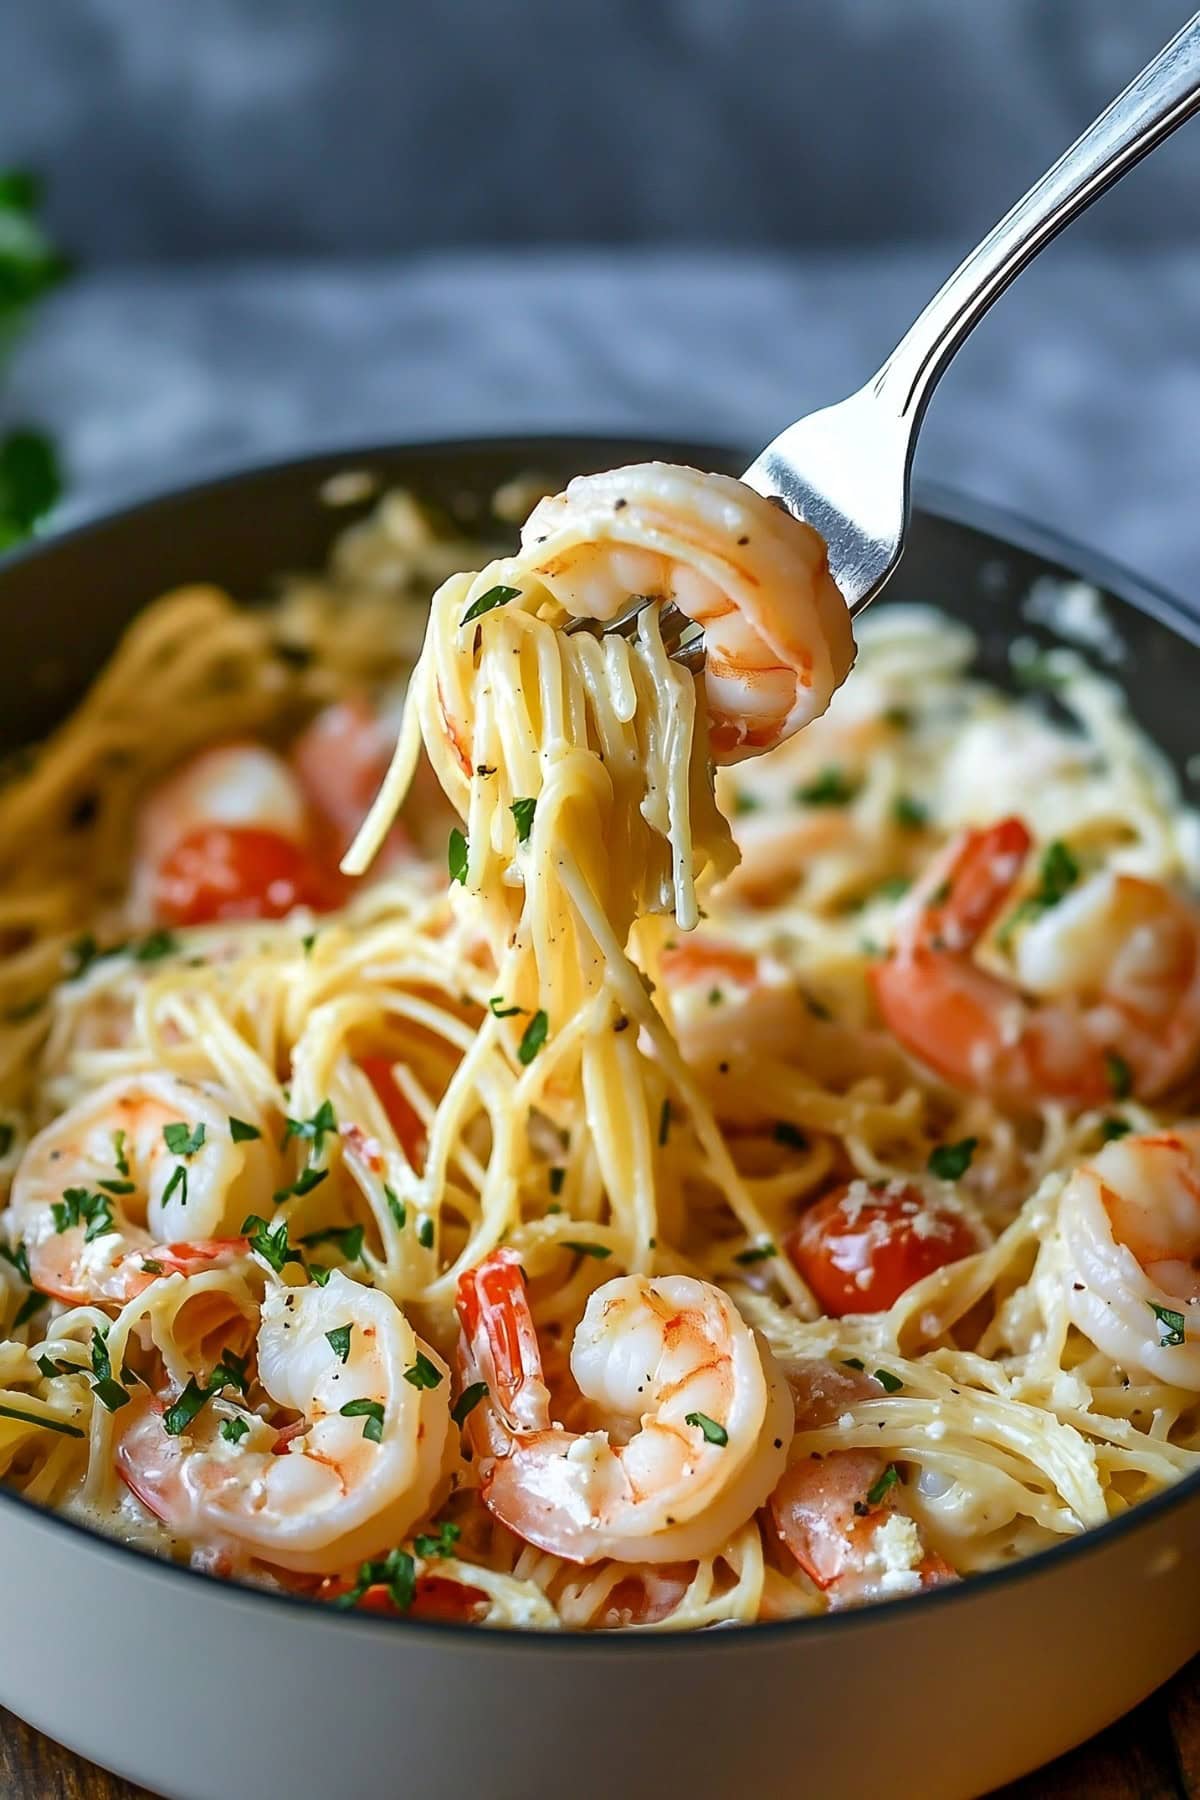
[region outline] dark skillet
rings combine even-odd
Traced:
[[[1141,1699],[1200,1648],[1200,1472],[1118,1521],[1012,1568],[909,1600],[808,1622],[693,1635],[553,1638],[346,1615],[212,1581],[115,1545],[0,1488],[0,1702],[91,1759],[182,1800],[307,1800],[307,1796],[609,1800],[694,1800],[883,1794],[933,1800],[981,1793],[1080,1742]],[[746,459],[704,446],[593,438],[549,438],[355,449],[255,471],[160,498],[30,547],[0,564],[2,742],[7,748],[43,735],[80,695],[134,612],[162,590],[190,579],[219,583],[246,600],[267,593],[279,571],[318,567],[335,535],[365,507],[331,508],[318,495],[330,474],[361,467],[435,502],[468,531],[498,532],[489,499],[500,482],[533,469],[560,483],[573,473],[656,456],[738,471]],[[1127,649],[1118,674],[1138,718],[1181,769],[1199,744],[1200,626],[1173,600],[1064,540],[948,494],[925,491],[908,550],[884,602],[926,600],[969,622],[981,636],[981,669],[1007,683],[1014,634],[1051,646],[1054,634],[1022,617],[1019,605],[1039,577],[1095,583]],[[998,792],[997,811],[1020,800]]]

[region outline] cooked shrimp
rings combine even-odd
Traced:
[[[1020,986],[980,967],[972,952],[1012,894],[1032,841],[1020,819],[1010,817],[985,830],[966,832],[949,846],[914,896],[891,958],[871,971],[876,998],[885,1023],[906,1048],[955,1085],[978,1090],[1013,1106],[1030,1106],[1049,1096],[1090,1104],[1104,1101],[1127,1065],[1135,1092],[1149,1099],[1180,1079],[1200,1057],[1200,915],[1163,886],[1125,875],[1104,874],[1061,899],[1026,929],[1017,952],[1016,971],[1042,998],[1030,999]]]
[[[246,1214],[261,1206],[276,1185],[273,1151],[264,1139],[234,1143],[230,1128],[231,1103],[219,1089],[162,1072],[121,1077],[99,1088],[44,1129],[28,1145],[15,1174],[9,1212],[10,1229],[25,1245],[34,1286],[67,1302],[124,1301],[147,1285],[158,1271],[143,1266],[148,1262],[185,1273],[226,1260],[244,1250],[244,1240],[233,1238]],[[165,1132],[190,1146],[182,1154],[172,1149]]]
[[[1172,1385],[1200,1392],[1200,1126],[1125,1137],[1107,1144],[1092,1160],[1075,1171],[1064,1188],[1059,1206],[1059,1229],[1067,1252],[1066,1305],[1073,1323],[1121,1368],[1138,1370]]]
[[[773,747],[823,712],[852,665],[854,651],[848,610],[829,574],[824,543],[812,529],[731,477],[660,463],[650,463],[572,479],[565,492],[539,501],[522,531],[522,557],[555,598],[574,616],[610,620],[639,595],[671,602],[705,631],[705,687],[717,760],[728,763]]]
[[[139,818],[130,909],[136,918],[174,925],[200,924],[211,920],[281,916],[300,903],[324,910],[339,900],[330,876],[314,854],[310,819],[302,786],[282,758],[252,742],[236,742],[199,753],[171,775],[148,797]]]
[[[323,1287],[269,1286],[264,1298],[257,1341],[258,1383],[272,1402],[303,1415],[284,1440],[257,1415],[242,1414],[251,1430],[235,1444],[223,1437],[211,1403],[181,1436],[167,1434],[161,1402],[141,1393],[119,1416],[116,1454],[119,1473],[143,1505],[182,1538],[228,1546],[230,1552],[307,1573],[333,1573],[392,1547],[433,1510],[453,1456],[446,1364],[415,1335],[398,1306],[382,1290],[366,1288],[334,1270]],[[421,1385],[406,1378],[420,1369]]]
[[[956,1577],[947,1562],[926,1550],[916,1523],[903,1507],[903,1489],[897,1471],[878,1452],[859,1449],[805,1454],[798,1438],[799,1451],[770,1498],[771,1517],[780,1540],[816,1586],[828,1594],[831,1607],[917,1590]],[[870,1375],[819,1361],[799,1365],[789,1376],[795,1398],[797,1433],[828,1426],[854,1403],[885,1398],[884,1386]]]
[[[491,1511],[518,1536],[571,1562],[673,1562],[707,1554],[728,1540],[766,1498],[782,1469],[791,1432],[791,1397],[770,1353],[721,1290],[691,1276],[618,1277],[592,1293],[571,1347],[571,1369],[577,1386],[600,1422],[594,1430],[573,1433],[552,1422],[538,1343],[519,1261],[512,1250],[500,1249],[461,1278],[457,1302],[462,1331],[459,1354],[463,1384],[486,1381],[490,1394],[470,1415],[469,1428],[481,1457],[482,1494]]]

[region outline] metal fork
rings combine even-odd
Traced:
[[[792,513],[811,524],[827,543],[831,574],[854,616],[866,606],[893,573],[903,549],[910,511],[910,471],[916,438],[931,392],[956,350],[1002,292],[1047,243],[1129,169],[1200,108],[1200,13],[1196,14],[961,263],[915,321],[875,377],[846,400],[799,420],[777,436],[746,470],[742,480],[763,495],[780,499]],[[612,624],[628,635],[634,628],[643,598]],[[703,647],[695,641],[674,654],[699,668]],[[672,643],[679,632],[663,608]]]

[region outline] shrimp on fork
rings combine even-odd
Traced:
[[[639,595],[671,603],[704,631],[705,681],[712,741],[718,762],[732,762],[771,748],[823,713],[852,666],[854,651],[848,610],[829,573],[825,545],[813,529],[732,477],[657,462],[572,479],[565,492],[539,501],[522,529],[522,561],[572,617],[612,621]]]
[[[1161,884],[1113,872],[1094,876],[1051,906],[1023,932],[1016,949],[1014,982],[981,967],[972,953],[1012,895],[1033,840],[1022,821],[1012,816],[984,830],[969,830],[952,842],[915,894],[891,956],[870,973],[884,1023],[909,1051],[954,1085],[989,1094],[1004,1104],[1027,1108],[1050,1096],[1084,1105],[1102,1103],[1113,1091],[1115,1073],[1127,1065],[1134,1092],[1151,1099],[1183,1078],[1200,1058],[1200,913]]]
[[[482,1380],[489,1394],[471,1414],[467,1426],[480,1457],[483,1499],[493,1514],[521,1538],[572,1563],[675,1563],[714,1552],[751,1517],[779,1479],[791,1434],[791,1400],[774,1358],[721,1290],[696,1278],[625,1276],[607,1282],[591,1295],[571,1348],[571,1371],[582,1396],[599,1422],[595,1429],[573,1433],[552,1422],[540,1351],[521,1267],[514,1251],[501,1248],[460,1278],[457,1305],[462,1329],[458,1361],[464,1388]]]
[[[1076,1327],[1122,1368],[1140,1370],[1157,1380],[1200,1393],[1200,1127],[1192,1126],[1117,1138],[1072,1174],[1061,1195],[1057,1225],[1067,1253],[1065,1288],[1067,1313]]]
[[[193,1273],[245,1254],[245,1239],[232,1235],[276,1184],[275,1153],[265,1140],[234,1142],[230,1124],[231,1103],[219,1089],[160,1072],[119,1077],[94,1091],[39,1133],[27,1146],[15,1175],[8,1218],[14,1237],[25,1244],[33,1286],[69,1304],[125,1302],[162,1273]]]

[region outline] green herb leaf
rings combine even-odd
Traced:
[[[127,1133],[123,1130],[117,1130],[113,1132],[114,1164],[119,1175],[123,1177],[128,1177],[130,1173],[130,1167],[125,1149]]]
[[[549,1191],[552,1196],[557,1198],[563,1192],[566,1176],[566,1171],[564,1167],[554,1166],[549,1169],[548,1181]]]
[[[439,1524],[436,1535],[420,1534],[414,1537],[413,1544],[415,1552],[424,1559],[454,1557],[456,1545],[461,1536],[461,1528],[452,1522],[446,1521]]]
[[[179,951],[181,947],[177,938],[167,929],[160,929],[150,933],[132,946],[132,955],[137,962],[148,963],[160,960]]]
[[[345,1261],[353,1262],[361,1258],[366,1227],[359,1223],[345,1227],[328,1227],[302,1236],[299,1241],[306,1249],[328,1243],[335,1244]]]
[[[228,1120],[230,1135],[233,1142],[243,1142],[260,1140],[262,1136],[261,1130],[253,1124],[231,1116]]]
[[[115,1412],[129,1402],[130,1396],[122,1386],[113,1378],[110,1359],[104,1334],[98,1329],[94,1329],[91,1350],[91,1364],[94,1377],[93,1392],[109,1412]]]
[[[484,1382],[480,1381],[468,1385],[451,1408],[451,1417],[456,1426],[461,1428],[472,1411],[489,1393],[488,1385]]]
[[[33,1285],[26,1246],[22,1242],[12,1248],[0,1241],[0,1258],[7,1262],[28,1285]]]
[[[330,1267],[313,1263],[308,1263],[308,1273],[312,1282],[320,1288],[324,1288],[327,1284],[333,1271]]]
[[[20,1306],[13,1320],[13,1330],[18,1329],[34,1317],[48,1303],[49,1297],[35,1289],[31,1289]]]
[[[733,811],[735,816],[745,816],[760,810],[763,802],[755,795],[748,791],[740,789],[735,791],[733,802]]]
[[[874,1379],[880,1383],[888,1394],[893,1394],[901,1390],[904,1384],[902,1380],[886,1369],[879,1368],[874,1371]]]
[[[606,1246],[592,1242],[568,1240],[562,1240],[560,1247],[580,1255],[599,1260],[607,1259],[611,1254],[611,1249]]]
[[[460,829],[456,827],[449,832],[447,860],[451,882],[458,882],[465,886],[467,877],[468,863],[468,840]]]
[[[1133,1128],[1129,1122],[1117,1116],[1109,1115],[1100,1121],[1099,1132],[1102,1142],[1107,1143],[1121,1138],[1130,1133]]]
[[[52,442],[43,433],[27,428],[11,430],[0,442],[0,549],[18,542],[31,533],[57,502],[62,490],[62,481],[57,455]],[[3,247],[0,242],[0,302],[4,273]]]
[[[880,1504],[892,1487],[898,1484],[900,1479],[899,1472],[894,1464],[889,1464],[867,1491],[866,1499],[869,1505],[876,1506]]]
[[[772,1243],[764,1243],[757,1245],[751,1246],[736,1254],[734,1260],[738,1265],[749,1266],[772,1258],[778,1254],[776,1246]]]
[[[341,1417],[362,1417],[367,1420],[363,1428],[363,1438],[379,1444],[382,1440],[385,1411],[382,1403],[368,1399],[360,1399],[347,1402],[339,1410]]]
[[[99,1181],[98,1185],[104,1192],[115,1197],[126,1197],[136,1192],[136,1183],[131,1180],[111,1179]]]
[[[86,1224],[85,1242],[92,1242],[116,1229],[109,1198],[105,1194],[82,1188],[72,1188],[64,1191],[62,1202],[52,1202],[51,1209],[56,1233],[60,1234],[80,1224]]]
[[[165,1206],[170,1200],[177,1189],[181,1189],[180,1200],[180,1205],[188,1205],[188,1174],[186,1166],[183,1162],[178,1162],[163,1192],[160,1203]]]
[[[205,1143],[206,1127],[202,1121],[193,1128],[182,1122],[173,1122],[163,1126],[163,1137],[169,1150],[173,1155],[183,1157],[195,1154]]]
[[[311,1118],[299,1120],[289,1117],[285,1119],[284,1144],[292,1137],[312,1141],[315,1152],[320,1152],[324,1137],[331,1134],[336,1135],[338,1128],[336,1116],[330,1100],[326,1098]]]
[[[951,1181],[959,1179],[969,1168],[978,1143],[978,1138],[970,1137],[956,1142],[937,1146],[930,1152],[927,1163],[928,1171],[939,1179]]]
[[[685,1415],[685,1423],[699,1429],[707,1442],[722,1448],[728,1444],[728,1434],[725,1428],[720,1425],[703,1412],[691,1412]]]
[[[526,1010],[518,1006],[504,1006],[503,996],[491,996],[488,1005],[493,1016],[499,1019],[515,1016]]]
[[[407,1215],[405,1205],[389,1185],[384,1184],[383,1190],[390,1214],[399,1229],[404,1229]]]
[[[509,806],[516,825],[518,841],[524,843],[529,840],[537,804],[536,798],[518,798]]]
[[[408,1611],[414,1600],[416,1589],[414,1558],[408,1552],[393,1548],[384,1559],[361,1563],[356,1583],[333,1603],[341,1609],[352,1609],[373,1586],[384,1586],[399,1613]]]
[[[76,1438],[83,1438],[86,1434],[82,1429],[63,1421],[24,1411],[5,1403],[0,1403],[0,1417],[8,1418]]]
[[[898,794],[892,803],[892,816],[894,821],[902,830],[921,830],[928,822],[928,809],[924,804],[908,794]]]
[[[248,1390],[247,1360],[227,1347],[222,1352],[220,1359],[211,1372],[208,1385],[210,1392],[215,1393],[231,1386],[243,1394]]]
[[[419,1389],[433,1389],[441,1385],[443,1376],[434,1363],[423,1352],[417,1351],[415,1364],[404,1372],[404,1379],[412,1386]]]
[[[417,1227],[417,1241],[422,1248],[431,1249],[434,1244],[435,1231],[434,1222],[431,1217],[425,1217],[420,1220]]]
[[[849,804],[857,794],[860,784],[852,780],[837,766],[829,766],[812,782],[794,790],[793,798],[796,803],[812,807],[823,806],[841,806]]]
[[[243,1417],[222,1419],[219,1429],[221,1437],[230,1443],[237,1444],[247,1435],[250,1429],[249,1422]]]
[[[1054,840],[1043,851],[1039,866],[1037,887],[1017,907],[998,933],[998,942],[1006,944],[1018,926],[1038,917],[1061,901],[1079,879],[1081,871],[1077,860],[1062,840]]]
[[[1150,1308],[1162,1328],[1159,1340],[1160,1347],[1176,1347],[1184,1344],[1186,1337],[1186,1321],[1183,1312],[1167,1308],[1153,1302],[1149,1302]]]
[[[545,1043],[548,1032],[548,1016],[544,1009],[538,1009],[534,1014],[523,1034],[519,1044],[517,1053],[519,1062],[524,1066],[528,1066]]]
[[[353,1323],[348,1323],[326,1332],[326,1338],[339,1362],[344,1365],[347,1361],[349,1355]]]
[[[506,604],[520,595],[521,589],[503,584],[497,584],[489,589],[469,606],[461,621],[462,627],[472,622],[495,608]]]
[[[1113,1050],[1105,1053],[1105,1068],[1111,1092],[1116,1099],[1124,1099],[1130,1096],[1133,1086],[1133,1078],[1130,1066],[1123,1056]]]
[[[304,1257],[289,1244],[287,1224],[285,1220],[272,1230],[260,1215],[252,1214],[243,1221],[240,1233],[247,1237],[249,1248],[262,1257],[276,1273],[281,1273],[287,1263],[304,1263]]]
[[[865,1370],[865,1364],[861,1359],[852,1357],[851,1358],[842,1359],[843,1366],[860,1372]]]
[[[163,1414],[162,1421],[164,1430],[171,1436],[178,1436],[185,1432],[211,1396],[211,1389],[199,1387],[194,1377],[189,1377],[187,1384],[177,1400]]]

